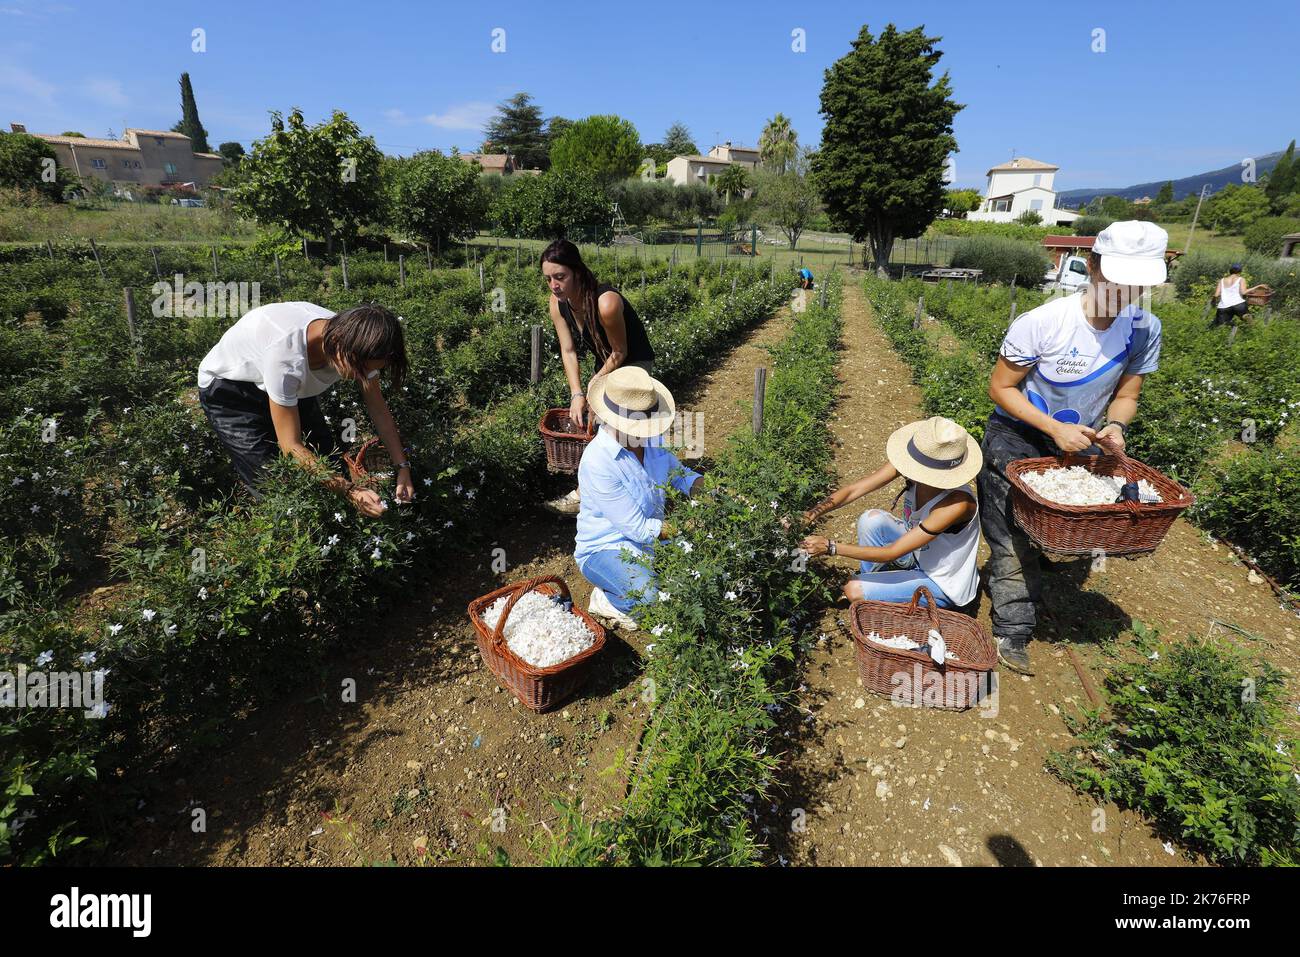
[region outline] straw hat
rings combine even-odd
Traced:
[[[643,438],[657,437],[668,431],[675,418],[675,402],[668,389],[639,366],[622,366],[590,383],[587,399],[589,407],[603,423],[627,435]]]
[[[964,428],[947,418],[936,416],[929,419],[909,424],[895,431],[887,441],[887,458],[904,477],[937,488],[952,489],[964,486],[979,473],[983,463],[981,448]]]

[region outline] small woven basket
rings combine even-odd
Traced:
[[[540,420],[539,428],[546,449],[548,469],[553,472],[573,474],[577,472],[583,452],[594,436],[593,417],[589,412],[587,419],[587,426],[584,430],[573,423],[567,408],[548,409]]]
[[[1254,306],[1264,306],[1268,305],[1274,293],[1273,289],[1265,284],[1259,284],[1246,290],[1245,295],[1245,299],[1248,304]]]
[[[344,454],[343,458],[354,483],[365,486],[372,486],[385,479],[392,477],[394,473],[393,464],[382,442],[377,438],[370,438],[364,442],[353,452]]]
[[[936,608],[931,592],[923,586],[916,590],[909,605],[856,599],[849,609],[850,629],[853,634],[861,684],[870,691],[891,697],[901,705],[963,711],[975,705],[981,698],[995,690],[991,676],[997,665],[996,645],[976,620],[959,612]],[[926,652],[891,648],[870,640],[867,635],[873,632],[885,639],[901,634],[925,645],[930,629],[937,630],[957,659],[938,666]],[[923,595],[927,602],[924,608],[918,602]]]
[[[593,644],[572,658],[550,667],[540,668],[527,663],[511,650],[503,636],[504,627],[515,604],[521,596],[532,590],[550,596],[558,594],[571,603],[571,593],[563,579],[555,576],[542,576],[510,584],[470,602],[467,610],[475,631],[478,648],[483,660],[501,683],[511,690],[522,703],[535,712],[547,711],[565,701],[580,688],[588,676],[592,661],[604,646],[605,629],[575,604],[571,612],[581,619],[594,635]],[[510,596],[495,628],[490,631],[482,617],[484,611],[503,595]]]
[[[1123,455],[1066,456],[1023,459],[1009,463],[1005,471],[1012,487],[1012,509],[1016,521],[1034,543],[1043,551],[1066,556],[1098,555],[1135,556],[1154,552],[1180,513],[1194,504],[1195,498],[1188,489],[1149,466]],[[1158,491],[1162,499],[1159,503],[1126,502],[1091,506],[1064,505],[1043,499],[1024,482],[1024,473],[1081,464],[1094,474],[1112,476],[1121,475],[1133,483],[1145,478]]]

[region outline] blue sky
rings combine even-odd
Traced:
[[[300,106],[312,121],[342,108],[389,153],[479,146],[481,125],[496,103],[521,90],[531,93],[549,117],[615,112],[633,121],[645,142],[659,141],[670,122],[684,121],[704,151],[718,138],[753,145],[764,121],[779,110],[789,116],[803,143],[816,144],[820,134],[819,95],[825,69],[844,52],[865,22],[875,34],[887,22],[936,34],[962,111],[955,122],[957,184],[983,187],[986,169],[1016,153],[1060,165],[1056,188],[1117,186],[1202,172],[1281,148],[1300,130],[1295,42],[1300,33],[1300,4],[1280,0],[1235,6],[1192,0],[1175,5],[1151,2],[1048,4],[892,3],[690,3],[448,2],[406,3],[279,0],[179,3],[0,0],[0,124],[22,122],[33,132],[120,133],[125,126],[167,129],[179,119],[178,74],[189,71],[211,144],[237,139],[247,145],[270,130],[266,111]],[[805,30],[806,53],[792,52],[791,32]],[[207,52],[192,51],[193,29],[205,30]],[[492,52],[492,30],[504,30],[505,52]],[[1105,52],[1093,52],[1094,30],[1104,30]]]

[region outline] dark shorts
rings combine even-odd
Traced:
[[[207,387],[199,389],[199,400],[208,420],[228,454],[242,481],[254,494],[264,466],[281,453],[271,416],[269,397],[253,383],[215,378]],[[305,445],[328,457],[342,470],[342,451],[333,431],[326,422],[317,397],[301,398],[297,406]]]
[[[1248,311],[1248,304],[1243,302],[1227,308],[1220,308],[1216,309],[1216,317],[1213,324],[1221,324],[1233,322],[1234,318],[1246,315]]]

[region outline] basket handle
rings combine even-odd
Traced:
[[[920,586],[915,590],[908,608],[909,614],[916,613],[919,608],[919,597],[924,596],[927,603],[926,608],[931,628],[936,631],[940,631],[938,612],[933,595],[926,586]]]
[[[523,580],[512,586],[512,592],[498,620],[492,636],[493,645],[504,643],[503,631],[509,615],[516,602],[525,594],[531,591],[541,584],[548,583],[557,584],[566,600],[571,600],[571,595],[567,584],[562,578],[552,575],[546,575]]]

